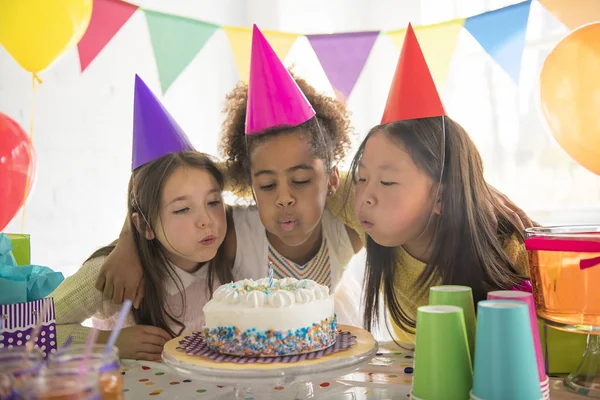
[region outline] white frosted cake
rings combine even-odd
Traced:
[[[221,353],[245,356],[279,356],[312,352],[329,347],[335,342],[336,328],[336,319],[334,311],[334,298],[327,287],[310,280],[298,280],[293,278],[275,279],[270,287],[268,277],[256,281],[249,279],[222,285],[214,293],[213,297],[204,307],[205,322],[204,337],[207,344],[211,349]]]

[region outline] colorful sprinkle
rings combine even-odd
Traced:
[[[409,355],[407,355],[403,358],[409,359],[413,359],[413,356]]]
[[[397,355],[401,355],[404,353],[399,352],[395,352],[393,354]]]
[[[408,374],[412,374],[414,370],[413,367],[406,367],[404,370],[405,373]]]
[[[255,329],[242,331],[235,326],[211,328],[204,328],[203,335],[207,347],[214,351],[227,354],[246,356],[250,355],[277,356],[311,352],[331,346],[335,340],[337,327],[337,320],[335,315],[331,318],[327,318],[319,323],[315,323],[310,326],[293,330],[281,331],[272,330],[260,332]]]
[[[144,379],[140,379],[139,382],[146,382],[150,380],[146,378],[145,378]]]
[[[148,395],[152,396],[155,396],[160,394],[164,391],[162,390],[156,390],[152,392]]]
[[[397,375],[388,375],[388,378],[397,378]]]
[[[129,392],[129,389],[126,388],[124,389],[123,390],[124,393]]]
[[[160,376],[164,375],[164,372],[159,372],[155,373],[156,376]]]
[[[122,368],[122,371],[126,372],[129,371],[129,368]]]
[[[320,384],[321,389],[322,388],[325,388],[330,386],[330,383],[328,382],[324,382]]]
[[[121,375],[125,375],[126,373],[125,372],[121,372]]]
[[[187,379],[183,380],[184,383],[188,383],[193,382],[189,379]]]
[[[174,382],[170,382],[170,385],[177,385],[181,383],[177,381],[176,381]]]
[[[412,380],[404,380],[404,383],[408,384],[412,384]]]
[[[377,355],[375,356],[381,356],[384,354],[380,352],[379,352],[375,354]]]
[[[143,369],[141,370],[149,370],[152,368],[145,366],[140,367]]]
[[[220,389],[224,388],[224,386],[219,385],[215,386]]]
[[[276,386],[275,388],[274,386],[274,390],[279,390],[277,391],[284,390],[284,387],[282,386]]]
[[[149,382],[145,383],[146,386],[150,386],[156,384],[153,382]]]
[[[207,391],[204,389],[199,389],[195,391],[198,393],[204,393]]]

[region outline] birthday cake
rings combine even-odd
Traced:
[[[256,281],[251,279],[229,283],[221,286],[214,292],[213,297],[204,307],[205,322],[204,339],[208,347],[220,353],[242,356],[262,357],[281,356],[307,353],[324,349],[334,344],[336,331],[336,317],[334,311],[334,298],[327,287],[310,280],[298,280],[293,278],[273,279],[272,285],[267,277]]]

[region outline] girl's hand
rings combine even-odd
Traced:
[[[133,306],[137,309],[144,295],[142,282],[143,276],[141,263],[137,253],[131,232],[127,227],[127,221],[115,247],[105,260],[99,272],[95,287],[102,292],[105,298],[111,300],[116,304],[121,304],[125,299],[129,299],[133,301]]]
[[[139,325],[128,328],[124,328],[121,332],[116,342],[119,351],[120,358],[122,358],[151,361],[160,361],[164,345],[168,341],[172,339],[170,335],[162,329],[157,327],[144,325]]]

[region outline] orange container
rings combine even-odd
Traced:
[[[600,227],[576,226],[566,227],[535,228],[528,230],[525,244],[529,254],[530,272],[538,317],[548,325],[559,329],[587,333],[600,333]]]

